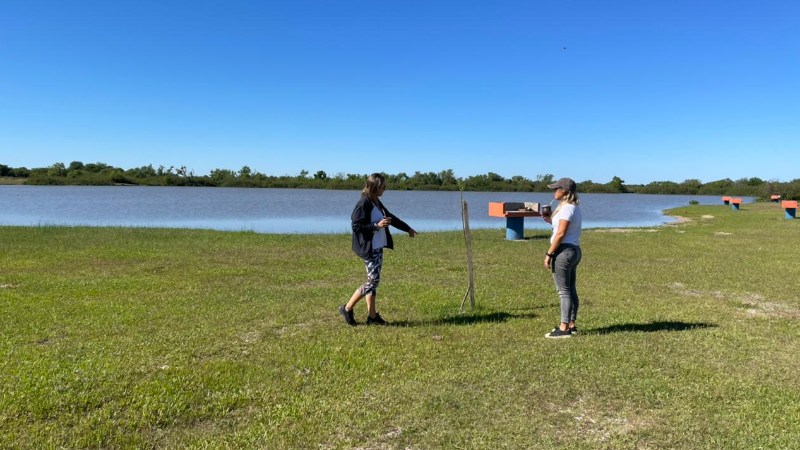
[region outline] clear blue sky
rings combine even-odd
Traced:
[[[296,174],[302,170],[350,173],[436,171],[451,168],[461,177],[493,171],[505,176],[551,174],[604,182],[616,175],[631,183],[698,178],[704,181],[755,176],[787,181],[800,175],[800,1],[730,1],[674,0],[584,1],[292,0],[288,1],[4,0],[0,2],[0,164],[37,167],[75,160],[106,163],[127,168],[149,164],[185,166],[202,175],[217,167],[237,170],[245,165],[269,175]]]

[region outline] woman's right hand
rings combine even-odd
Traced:
[[[383,218],[382,220],[378,222],[378,227],[380,228],[384,228],[388,227],[391,223],[391,219],[387,217],[388,218]]]

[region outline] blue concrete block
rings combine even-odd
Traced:
[[[785,218],[788,219],[795,219],[796,217],[796,208],[786,208],[785,211],[786,211]]]
[[[739,204],[737,203],[732,203],[731,206],[732,206],[732,210],[739,210]]]
[[[519,217],[517,218],[507,218],[506,229],[506,236],[507,240],[519,240],[524,238],[524,217]]]

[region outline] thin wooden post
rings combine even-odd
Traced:
[[[461,304],[461,310],[463,311],[468,294],[470,297],[470,304],[473,309],[475,306],[475,294],[474,287],[473,268],[471,246],[471,238],[469,226],[468,211],[467,203],[462,199],[462,219],[465,237],[466,250],[468,267],[468,273],[469,283],[467,291],[465,294]]]

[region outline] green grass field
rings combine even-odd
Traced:
[[[350,251],[350,235],[275,235],[189,230],[109,228],[0,227],[0,449],[154,448],[233,449],[643,449],[798,448],[800,442],[800,301],[798,297],[800,221],[785,220],[775,204],[747,204],[737,213],[724,206],[692,206],[671,211],[693,220],[680,225],[628,230],[584,230],[579,278],[581,336],[553,341],[543,337],[559,320],[558,300],[551,276],[542,266],[548,235],[540,231],[524,242],[507,242],[501,229],[472,232],[477,308],[458,313],[467,282],[463,233],[424,233],[413,239],[398,234],[394,252],[387,251],[377,308],[393,327],[365,327],[365,303],[356,308],[357,328],[346,327],[336,309],[364,279],[363,263]]]

